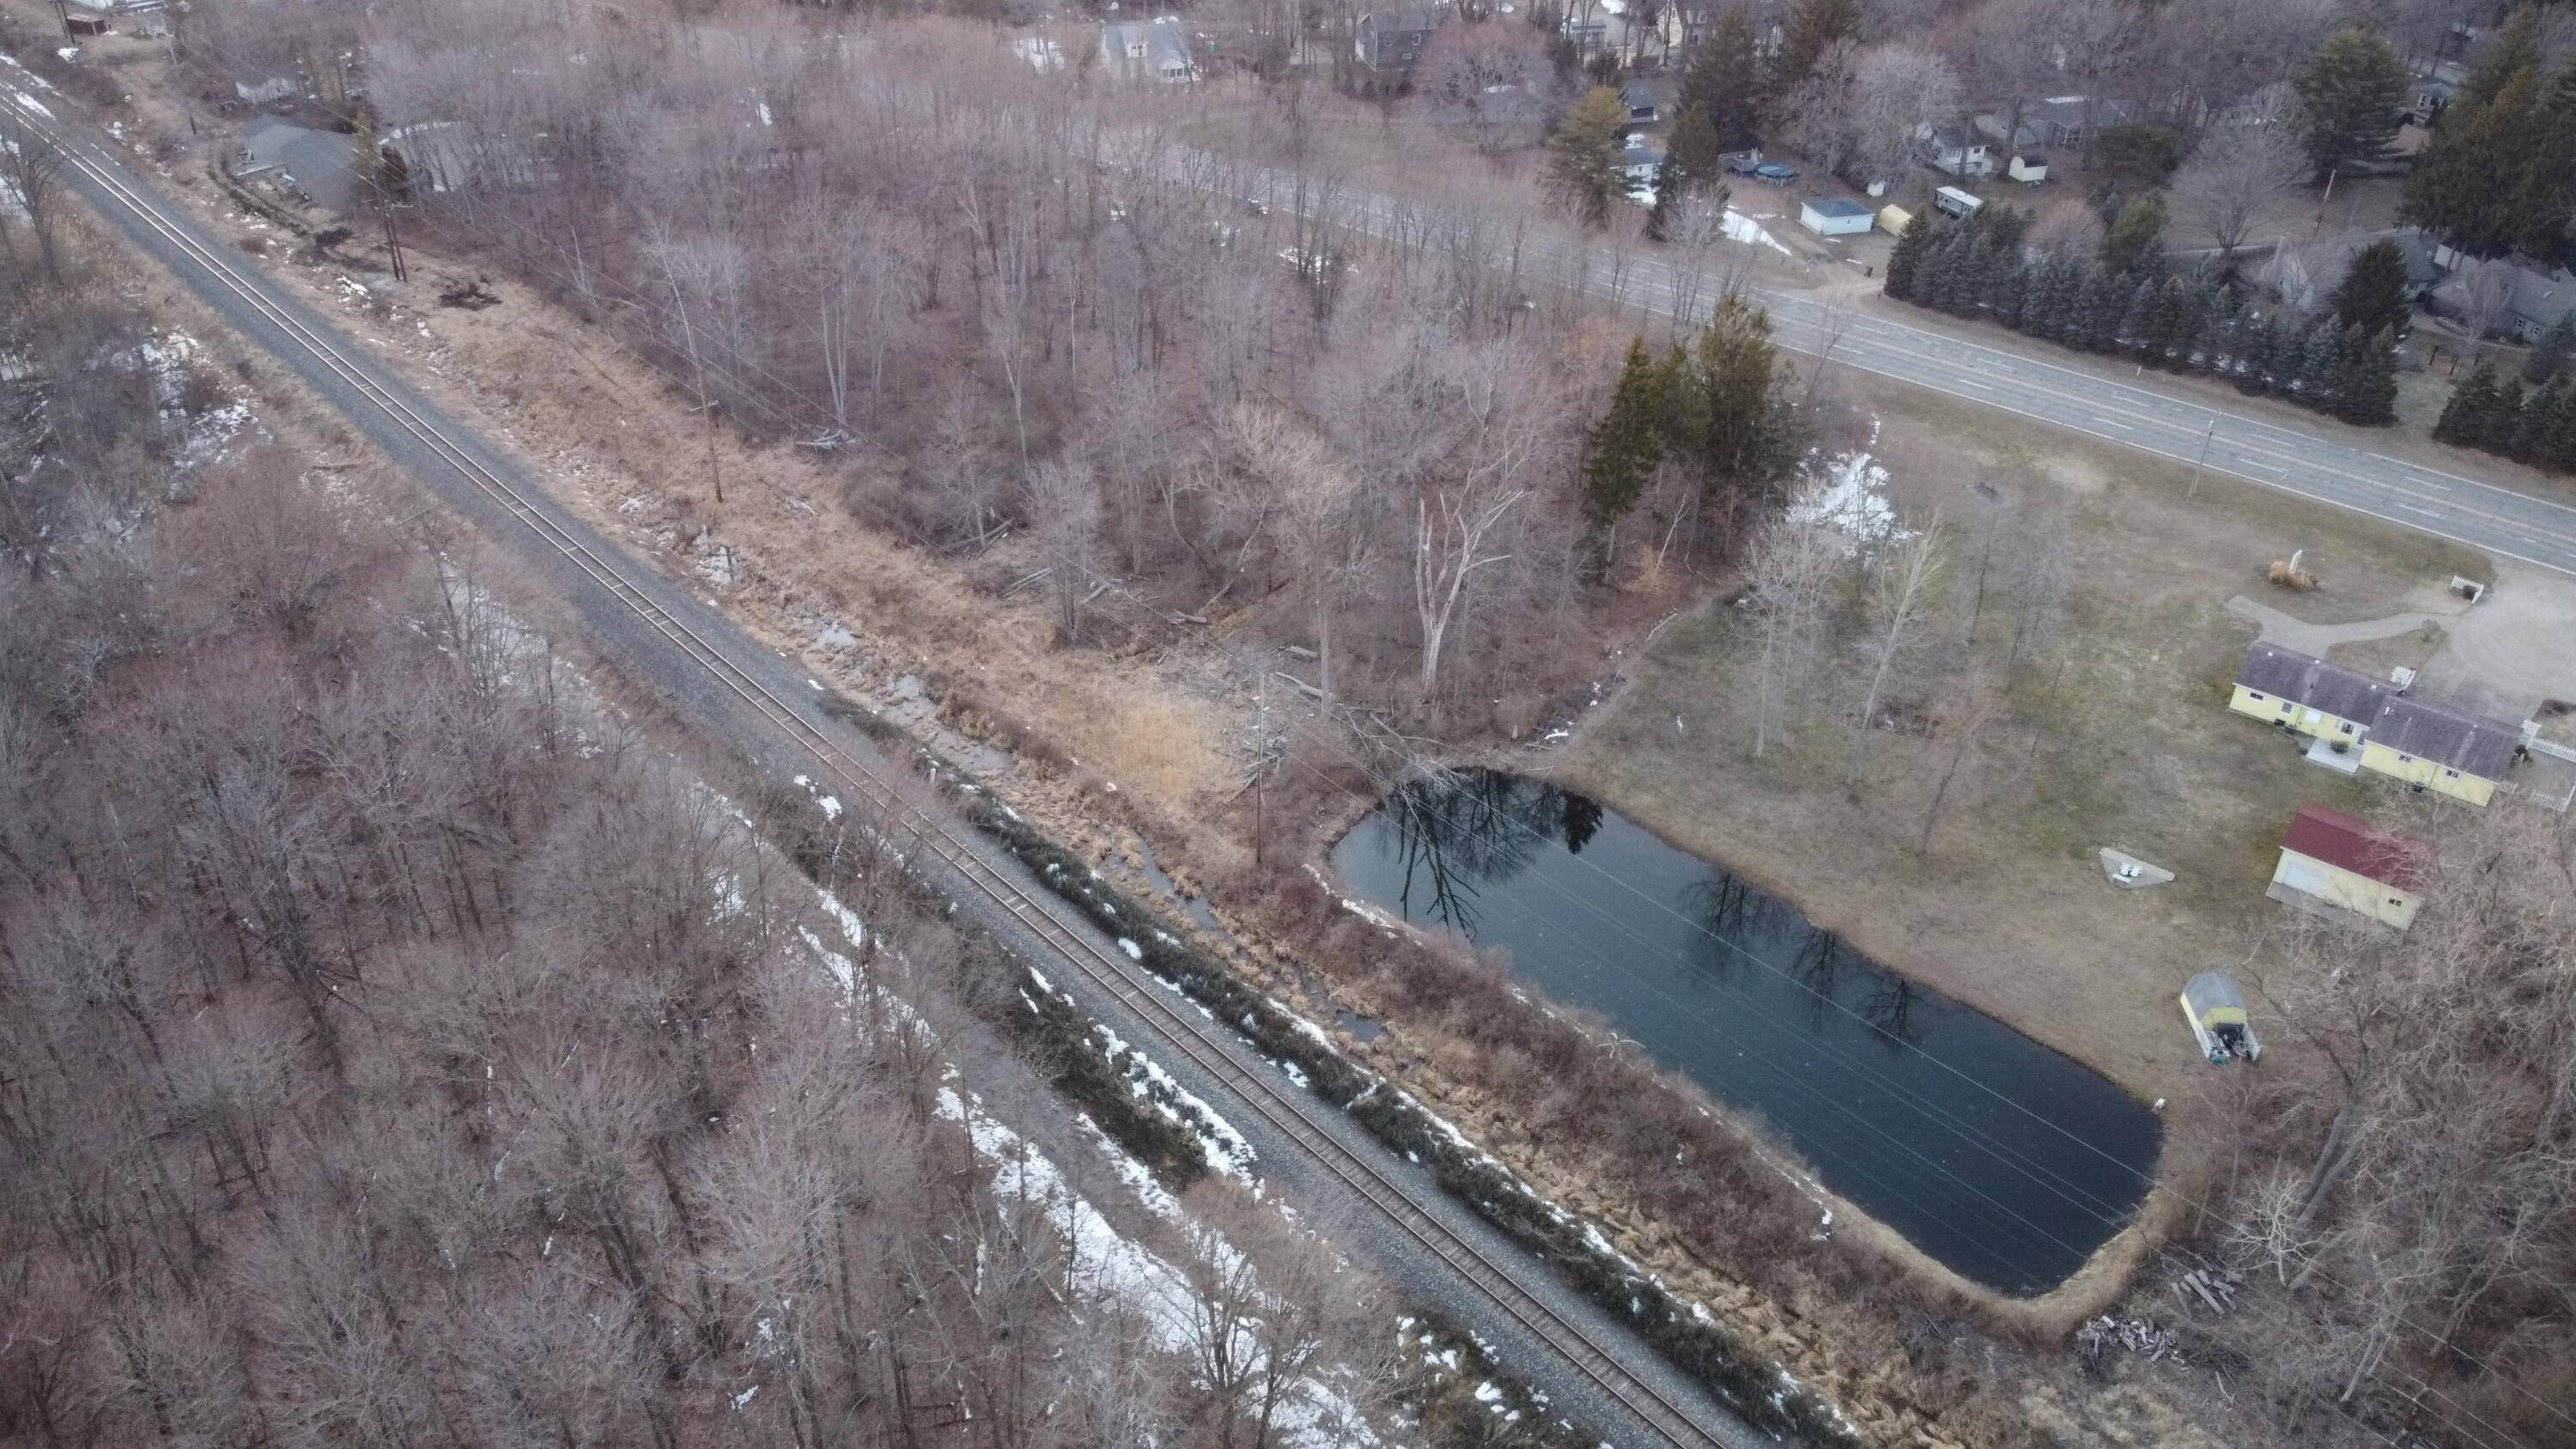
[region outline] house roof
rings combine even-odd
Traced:
[[[253,119],[242,131],[242,144],[253,165],[278,167],[314,203],[334,212],[346,210],[354,196],[353,143],[349,136],[307,127],[271,115]]]
[[[1188,68],[1191,63],[1188,38],[1179,20],[1170,16],[1144,21],[1105,23],[1101,26],[1100,39],[1103,59],[1113,65],[1144,64],[1158,71],[1175,67]],[[1142,57],[1130,53],[1139,48],[1143,51]]]
[[[1407,6],[1367,12],[1360,17],[1358,23],[1380,33],[1425,32],[1438,28],[1440,15],[1437,9],[1427,6]]]
[[[2454,710],[2416,699],[2392,698],[2384,703],[2370,728],[2369,740],[2400,752],[2492,781],[2502,780],[2519,740],[2514,733],[2502,727]]]
[[[2251,645],[2235,682],[2245,688],[2360,723],[2372,720],[2382,699],[2395,697],[2393,685],[2276,645],[2258,641]]]
[[[2430,872],[2431,853],[2420,843],[2373,826],[2356,817],[2323,806],[2307,805],[2295,812],[2282,848],[2402,890],[2419,890]]]
[[[1841,198],[1804,199],[1802,206],[1822,216],[1837,218],[1861,217],[1871,215],[1867,208],[1849,200]]]

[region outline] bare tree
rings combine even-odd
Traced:
[[[1318,656],[1318,687],[1323,706],[1329,711],[1334,699],[1334,617],[1342,590],[1368,559],[1371,543],[1358,515],[1359,480],[1324,441],[1274,409],[1242,405],[1228,414],[1228,432],[1246,467],[1263,485],[1260,507],[1264,518],[1276,515],[1289,564],[1304,588]]]
[[[1049,570],[1049,589],[1056,602],[1057,624],[1062,639],[1078,643],[1083,637],[1088,602],[1094,592],[1094,561],[1103,515],[1099,484],[1088,462],[1077,458],[1043,460],[1030,470],[1027,489],[1030,525]]]
[[[1783,105],[1779,126],[1787,142],[1830,174],[1839,175],[1853,154],[1858,137],[1859,105],[1859,50],[1850,40],[1837,40],[1819,55],[1813,67]]]
[[[1965,91],[1957,74],[1940,54],[1916,44],[1892,41],[1869,47],[1858,55],[1852,85],[1851,119],[1855,138],[1853,154],[1872,180],[1909,182],[1919,175],[1923,129],[1951,121],[1965,110]]]
[[[0,245],[5,245],[12,210],[23,216],[37,247],[42,272],[50,280],[62,275],[57,249],[57,203],[65,157],[49,135],[12,111],[0,111]]]
[[[2311,168],[2291,121],[2295,113],[2285,85],[2269,91],[2255,110],[2232,115],[2212,127],[2170,183],[2175,208],[2188,221],[2206,231],[2221,250],[2222,258],[2232,256],[2248,237],[2272,199],[2305,181]]]
[[[1785,513],[1774,517],[1756,534],[1746,560],[1745,604],[1760,638],[1754,693],[1754,756],[1762,757],[1786,708],[1801,695],[1821,641],[1831,584],[1846,565],[1839,541],[1820,523],[1795,519]]]
[[[1927,618],[1938,605],[1939,582],[1947,563],[1947,530],[1937,512],[1928,522],[1891,542],[1870,562],[1867,586],[1871,630],[1867,659],[1868,679],[1852,722],[1852,746],[1845,780],[1856,791],[1862,782],[1885,693],[1909,655],[1923,642]]]
[[[2452,278],[2451,287],[2456,298],[2463,330],[2467,332],[2473,352],[2484,353],[2512,304],[2514,292],[2514,268],[2504,261],[2465,259]]]

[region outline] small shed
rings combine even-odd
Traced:
[[[2189,979],[2179,999],[2191,1030],[2204,1056],[2213,1064],[2223,1064],[2233,1059],[2255,1061],[2262,1048],[2250,1025],[2244,994],[2232,977],[2223,971],[2208,971]]]
[[[2350,814],[2310,804],[2297,810],[2286,834],[2267,895],[2276,900],[2355,924],[2369,923],[2403,932],[2417,913],[2429,854],[2418,842],[2378,829]]]
[[[1801,201],[1800,223],[1813,233],[1826,236],[1839,236],[1868,232],[1873,222],[1873,215],[1868,208],[1856,202],[1841,198],[1810,198]]]
[[[108,17],[102,14],[74,14],[66,12],[63,18],[67,35],[76,38],[100,37],[110,33],[110,23]]]
[[[1658,120],[1660,113],[1659,100],[1653,89],[1641,83],[1631,82],[1622,86],[1619,93],[1622,104],[1626,109],[1628,121],[1632,124],[1651,124]]]
[[[2046,155],[2034,152],[2020,152],[2013,155],[2008,163],[2007,174],[2013,180],[2029,184],[2036,184],[2046,181],[2049,163]]]
[[[1914,213],[1899,205],[1891,203],[1879,209],[1877,216],[1877,226],[1890,234],[1900,236],[1913,219]]]

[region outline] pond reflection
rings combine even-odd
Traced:
[[[1454,931],[1511,957],[1514,973],[1556,999],[1587,1008],[1720,1099],[1752,1110],[1812,1164],[1828,1185],[1967,1277],[2011,1293],[2037,1293],[2059,1282],[2133,1213],[2160,1146],[2156,1117],[2091,1070],[1860,955],[1787,903],[1662,842],[1594,800],[1539,782],[1489,771],[1459,771],[1409,787],[1386,800],[1335,847],[1332,862],[1357,893],[1418,923]]]

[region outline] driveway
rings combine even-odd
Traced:
[[[2494,584],[2479,602],[2448,623],[2449,637],[2421,672],[2423,690],[2454,699],[2511,726],[2532,718],[2542,698],[2576,699],[2576,580],[2554,571],[2498,559]]]

